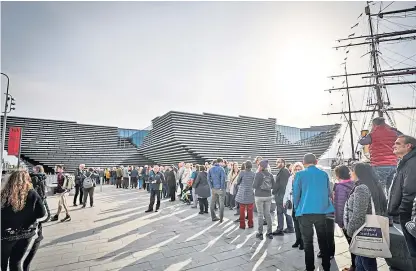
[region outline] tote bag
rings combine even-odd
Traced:
[[[387,217],[376,215],[375,210],[374,203],[371,197],[371,202],[372,214],[367,214],[364,225],[363,225],[353,234],[352,239],[349,250],[353,254],[360,256],[371,258],[391,258],[392,256],[390,250],[389,221]]]

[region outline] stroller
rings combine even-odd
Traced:
[[[188,181],[186,187],[183,189],[181,197],[181,201],[182,201],[187,204],[190,205],[192,200],[192,181]]]

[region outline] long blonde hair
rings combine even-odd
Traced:
[[[1,207],[3,208],[9,205],[12,206],[13,211],[16,212],[21,211],[25,206],[27,197],[29,190],[33,188],[30,177],[26,170],[17,170],[12,173],[9,178],[7,182],[1,192]]]
[[[303,163],[299,162],[295,162],[297,163],[293,164],[291,173],[292,173],[293,176],[297,175],[296,174],[295,169],[297,168],[295,167],[300,167],[301,169],[299,170],[304,170],[304,168]]]

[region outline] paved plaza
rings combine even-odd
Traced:
[[[188,270],[212,271],[217,270],[263,270],[284,271],[305,270],[304,259],[304,252],[291,247],[295,239],[295,234],[290,234],[270,240],[266,238],[262,241],[255,238],[257,223],[253,229],[240,230],[233,211],[226,209],[224,223],[212,222],[209,214],[199,215],[197,210],[178,201],[169,203],[168,199],[163,200],[159,212],[145,213],[149,202],[149,195],[146,191],[117,189],[113,186],[105,186],[103,192],[99,192],[99,186],[96,190],[94,208],[70,207],[71,222],[49,222],[44,224],[44,239],[30,270],[52,271],[79,270],[101,271],[108,270],[165,270],[169,271]],[[331,265],[331,270],[339,270],[350,265],[350,261],[347,244],[339,228],[335,230],[336,248],[336,256]],[[57,197],[49,197],[48,202],[54,215],[56,211]],[[378,263],[381,271],[389,270],[383,259]],[[72,205],[73,196],[69,196],[68,203]],[[321,260],[316,259],[317,270]],[[274,217],[274,229],[276,229],[276,217]],[[60,218],[65,217],[63,212]],[[315,250],[319,248],[316,243]]]

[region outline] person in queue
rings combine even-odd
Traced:
[[[365,163],[356,163],[353,167],[351,173],[351,179],[355,182],[355,186],[349,196],[344,208],[344,226],[346,230],[347,236],[353,237],[353,235],[365,222],[367,214],[372,214],[372,210],[371,201],[373,201],[376,215],[387,216],[387,201],[382,184],[379,183],[378,177],[371,166]],[[365,270],[377,271],[377,263],[376,258],[372,258],[356,255],[355,262],[355,270],[358,271],[367,271]]]
[[[82,205],[83,195],[83,189],[82,185],[84,176],[86,172],[85,169],[85,164],[80,164],[78,169],[76,170],[74,174],[75,176],[75,193],[73,201],[73,206],[77,206],[76,202],[79,195],[79,204]]]
[[[266,219],[267,227],[267,231],[266,235],[269,239],[273,239],[272,228],[272,222],[270,210],[271,205],[272,189],[275,183],[273,176],[268,170],[269,165],[267,160],[262,160],[259,164],[259,168],[257,173],[256,173],[253,185],[253,189],[255,190],[255,202],[257,210],[258,216],[258,232],[255,236],[261,240],[263,240],[263,232],[264,218]]]
[[[251,161],[247,160],[246,162],[242,164],[242,168],[240,172],[237,181],[238,190],[237,188],[236,203],[240,204],[239,205],[239,214],[240,216],[238,220],[241,229],[245,229],[246,225],[245,218],[247,217],[248,220],[248,228],[254,228],[253,215],[253,211],[254,207],[255,197],[253,189],[253,185],[256,174],[252,170],[252,165]],[[247,216],[246,215],[246,209],[247,211]]]
[[[208,198],[210,195],[210,188],[208,183],[207,170],[206,166],[200,165],[196,165],[200,168],[198,170],[198,174],[194,183],[195,191],[196,194],[198,198],[200,209],[199,215],[200,214],[208,214]],[[198,200],[195,197],[194,200]]]
[[[296,162],[291,168],[291,175],[286,186],[285,194],[283,200],[284,204],[285,204],[284,208],[287,208],[286,204],[287,204],[289,200],[293,206],[293,186],[295,177],[297,172],[304,170],[304,165],[300,162]],[[292,217],[295,231],[296,239],[295,243],[292,246],[292,248],[299,248],[299,250],[303,250],[304,249],[304,245],[300,229],[299,219],[296,217],[295,213],[295,209],[292,205]]]
[[[46,212],[44,207],[43,200],[33,188],[29,174],[24,170],[17,170],[11,174],[7,182],[1,191],[1,271],[18,271],[22,270],[22,261],[37,230],[37,220],[45,216]],[[26,266],[31,264],[27,261]]]
[[[150,203],[148,208],[149,209],[144,212],[152,212],[153,210],[154,205],[155,201],[155,197],[157,197],[156,207],[155,212],[159,212],[158,211],[160,207],[160,194],[161,196],[160,189],[161,191],[160,184],[163,182],[164,178],[163,174],[159,171],[160,169],[158,165],[153,166],[153,174],[150,175],[149,180],[149,181],[151,185],[151,192]]]
[[[218,221],[223,222],[224,211],[225,195],[226,184],[225,183],[226,175],[223,166],[223,159],[219,157],[213,167],[209,170],[208,175],[208,181],[210,185],[211,189],[211,203],[210,208],[212,221]],[[219,215],[219,219],[216,215],[215,210],[215,205],[217,200],[219,200],[219,208],[220,206]]]
[[[304,155],[303,163],[306,170],[297,172],[294,180],[293,191],[293,201],[296,217],[299,221],[302,235],[302,239],[304,243],[306,271],[310,271],[315,270],[315,260],[313,240],[314,228],[317,234],[319,246],[322,258],[322,264],[324,271],[330,271],[330,255],[327,238],[326,229],[326,219],[327,215],[335,211],[331,201],[332,192],[330,186],[330,182],[328,174],[324,171],[317,168],[317,160],[315,154],[309,153]]]
[[[400,160],[397,168],[397,172],[394,178],[389,195],[390,195],[388,207],[388,212],[390,216],[399,216],[399,220],[410,256],[411,256],[414,269],[416,270],[416,239],[406,229],[406,224],[411,221],[413,204],[416,198],[416,138],[405,135],[401,135],[397,139],[394,145],[394,153]]]

